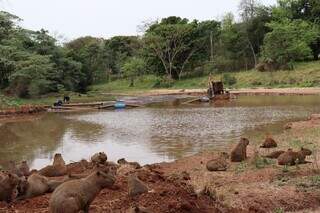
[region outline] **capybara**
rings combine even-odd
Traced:
[[[47,166],[40,170],[39,169],[39,174],[40,174],[47,177],[54,177],[63,176],[67,174],[67,167],[64,160],[63,159],[61,155],[62,154],[56,153],[54,157],[53,165],[51,165]]]
[[[227,160],[229,157],[229,155],[227,153],[223,152],[221,153],[220,153],[219,157],[211,160],[207,162],[206,167],[208,171],[226,171],[228,166],[228,164]]]
[[[23,176],[29,176],[30,174],[30,169],[27,163],[27,161],[22,161],[17,167],[20,172],[21,172]]]
[[[246,159],[247,158],[247,154],[246,150],[248,145],[249,145],[249,140],[246,138],[241,138],[240,141],[232,151],[231,154],[231,161],[234,162],[240,162]]]
[[[134,197],[134,196],[148,192],[148,188],[139,178],[134,175],[130,175],[128,178],[128,190],[129,196]]]
[[[19,200],[40,196],[46,193],[53,192],[58,186],[62,184],[66,180],[50,180],[46,177],[39,174],[31,174],[33,175],[29,176],[27,180],[20,183],[19,190],[19,196],[18,198]]]
[[[141,167],[139,163],[137,162],[129,162],[124,158],[122,158],[118,160],[117,163],[121,165],[128,164],[132,166],[136,169],[140,169]]]
[[[19,177],[15,174],[9,173],[3,176],[0,181],[0,201],[5,201],[8,203],[10,203],[15,195],[16,191],[17,191],[17,187],[20,181]]]
[[[295,153],[292,149],[288,149],[288,151],[282,154],[278,157],[278,164],[281,165],[291,165],[307,163],[305,160],[306,156],[308,156],[312,154],[312,151],[308,149],[306,149],[302,147],[300,151],[296,152]]]
[[[16,165],[17,164],[13,161],[9,161],[8,170],[10,173],[15,174],[19,177],[22,177],[23,175],[23,174],[18,168]]]
[[[277,144],[275,140],[269,136],[267,136],[264,142],[260,147],[263,148],[273,148],[277,147]]]
[[[282,154],[286,152],[284,151],[281,150],[272,152],[271,153],[264,156],[263,157],[274,159],[276,159]]]
[[[104,173],[100,171],[96,171],[84,179],[74,180],[69,181],[62,184],[55,190],[51,196],[49,203],[49,208],[51,213],[77,213],[81,211],[84,212],[88,212],[91,203],[103,188],[110,187],[115,183],[115,179],[112,175]]]
[[[105,163],[107,160],[107,156],[104,152],[100,152],[95,154],[91,157],[91,162],[95,164],[105,164]]]

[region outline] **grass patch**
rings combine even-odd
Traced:
[[[260,72],[256,70],[233,72],[224,72],[213,75],[214,80],[224,80],[227,87],[234,88],[255,88],[259,87],[272,88],[306,87],[320,87],[320,61],[315,62],[305,62],[296,64],[295,69],[286,71],[281,70],[273,72]],[[116,80],[108,83],[107,82],[92,86],[90,89],[94,91],[115,92],[125,92],[127,93],[139,91],[145,91],[155,89],[155,85],[159,82],[161,78],[153,75],[148,75],[136,79],[134,87],[129,87],[130,82],[125,79]],[[178,89],[192,89],[207,88],[208,76],[203,76],[201,77],[197,77],[178,80],[169,85],[167,88]]]

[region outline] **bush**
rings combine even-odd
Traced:
[[[153,88],[168,88],[173,86],[174,84],[174,80],[170,78],[166,77],[161,77],[163,78],[158,78],[153,86]]]
[[[226,73],[222,75],[222,80],[224,84],[231,86],[237,83],[237,79],[233,76],[228,73]]]

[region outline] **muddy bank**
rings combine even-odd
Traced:
[[[229,89],[230,93],[236,95],[320,95],[320,88],[246,88],[242,89]],[[184,95],[199,96],[206,95],[207,93],[207,89],[160,89],[156,90],[152,90],[140,92],[124,93],[103,93],[107,95],[124,96],[150,96],[173,95]]]
[[[90,207],[90,212],[126,212],[130,207],[141,206],[151,209],[151,212],[251,212],[317,212],[320,206],[320,167],[319,145],[320,119],[319,115],[313,115],[309,120],[303,121],[303,126],[298,122],[293,123],[291,129],[284,130],[281,134],[272,136],[278,143],[278,147],[269,150],[258,148],[262,141],[250,141],[248,148],[248,159],[240,163],[233,163],[229,161],[227,171],[209,172],[206,167],[206,162],[217,157],[218,152],[210,151],[181,159],[171,163],[161,163],[150,165],[137,169],[126,167],[118,169],[115,186],[110,189],[103,189]],[[276,150],[285,150],[289,148],[297,149],[302,146],[307,147],[313,150],[313,155],[306,158],[312,163],[289,167],[279,166],[275,160],[263,160],[262,156]],[[48,212],[48,204],[51,194],[47,194],[42,196],[22,201],[16,201],[10,204],[0,203],[0,212]],[[135,197],[128,196],[128,184],[127,177],[131,174],[135,174],[149,187],[149,192]],[[87,174],[90,170],[83,170],[73,166],[69,166],[73,174]],[[303,127],[308,123],[308,131]]]
[[[144,105],[152,103],[168,101],[175,99],[180,99],[204,96],[208,93],[206,89],[159,89],[157,90],[141,91],[137,91],[130,93],[103,93],[103,95],[111,96],[115,96],[122,99],[126,100],[130,104],[137,104]],[[51,107],[47,105],[40,106],[36,105],[31,105],[23,106],[12,108],[4,109],[0,110],[0,118],[8,117],[6,118],[22,115],[35,114],[40,112],[44,112],[51,108],[52,108],[51,112],[72,112],[85,111],[96,110],[101,106],[107,104],[111,104],[115,102],[109,101],[100,101],[102,102],[82,103],[78,103],[64,104],[61,108],[57,108]],[[320,88],[276,88],[272,89],[266,88],[255,88],[251,89],[233,89],[229,90],[230,94],[234,96],[243,95],[247,96],[258,95],[275,95],[279,96],[286,95],[320,95]]]

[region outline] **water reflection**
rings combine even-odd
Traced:
[[[9,159],[19,161],[26,159],[31,163],[33,168],[39,168],[49,163],[54,153],[61,152],[67,162],[79,160],[83,158],[88,159],[93,153],[104,150],[112,161],[122,157],[143,163],[149,163],[172,160],[198,152],[205,149],[217,149],[222,150],[227,148],[241,136],[269,132],[279,131],[279,125],[282,125],[285,121],[298,119],[306,117],[312,113],[320,111],[320,101],[318,96],[288,96],[275,97],[265,96],[253,97],[245,96],[230,102],[220,102],[222,103],[181,106],[178,101],[158,104],[151,107],[132,110],[118,111],[104,111],[81,114],[47,114],[39,119],[7,123],[1,123],[0,128],[0,164],[5,166]]]

